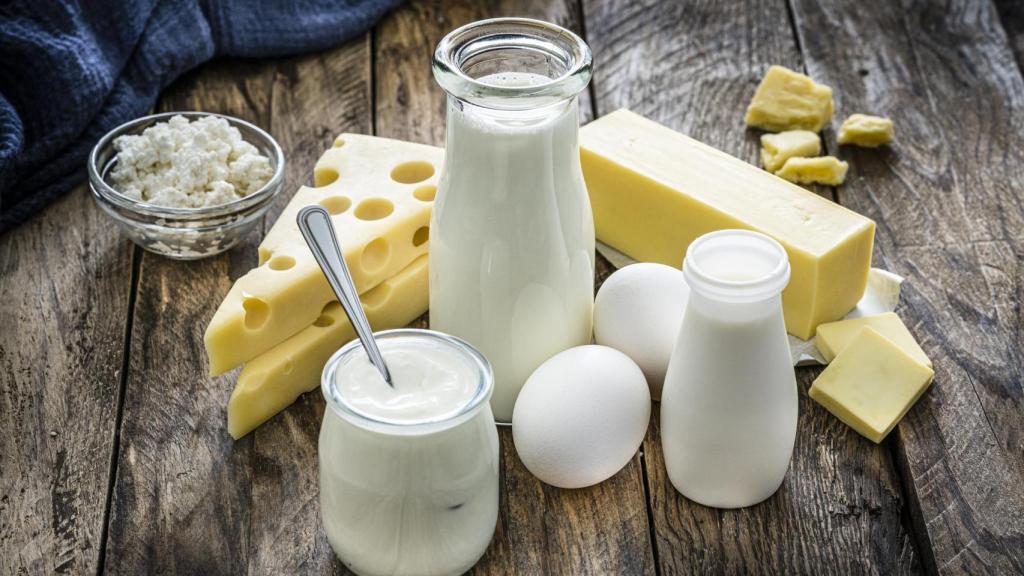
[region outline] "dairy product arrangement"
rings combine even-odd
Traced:
[[[471,23],[446,35],[434,55],[434,76],[448,97],[446,149],[358,134],[342,133],[313,168],[313,185],[299,188],[260,244],[258,265],[234,283],[204,334],[210,372],[216,376],[241,366],[227,409],[228,431],[240,439],[319,386],[327,402],[318,443],[321,515],[329,544],[346,566],[360,574],[462,573],[486,551],[499,516],[499,425],[508,425],[518,458],[542,483],[575,490],[607,481],[634,460],[647,434],[652,409],[660,412],[660,445],[669,479],[680,495],[709,507],[747,507],[771,497],[785,481],[798,432],[798,391],[786,334],[814,341],[830,365],[814,382],[809,396],[868,440],[880,443],[925,391],[935,375],[930,360],[901,320],[893,313],[843,320],[865,293],[876,223],[796,183],[840,185],[854,165],[828,153],[834,105],[832,89],[796,72],[773,65],[753,94],[744,122],[763,131],[759,167],[623,108],[580,127],[577,95],[589,83],[592,59],[581,38],[553,24],[517,18]],[[301,209],[317,204],[328,212],[351,279],[391,374],[372,363],[295,221]],[[841,126],[837,143],[873,147],[894,142],[891,121],[855,113]],[[613,272],[594,296],[595,239],[642,262]],[[399,330],[429,310],[431,331]]]

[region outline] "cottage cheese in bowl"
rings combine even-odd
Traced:
[[[205,116],[192,121],[181,115],[175,115],[165,122],[159,122],[147,128],[140,134],[130,134],[118,137],[112,142],[117,154],[117,162],[110,174],[110,180],[116,190],[131,199],[153,205],[183,208],[201,208],[221,205],[244,197],[262,188],[275,173],[270,160],[253,145],[243,139],[241,133],[224,118],[216,116]]]

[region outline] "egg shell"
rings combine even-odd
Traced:
[[[514,408],[512,423],[514,444],[520,458],[529,471],[542,481],[561,488],[579,488],[599,483],[611,477],[632,459],[646,434],[651,408],[649,389],[640,368],[626,355],[612,348],[595,344],[572,348],[555,355],[537,368],[523,386]]]
[[[689,293],[689,289],[682,271],[662,264],[650,263],[639,263],[626,266],[615,272],[604,281],[595,299],[594,317],[595,342],[614,348],[631,357],[643,371],[649,385],[652,399],[659,400],[672,351],[680,329]]]

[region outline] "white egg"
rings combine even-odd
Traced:
[[[659,401],[668,365],[682,321],[689,293],[689,289],[681,270],[657,263],[638,263],[626,266],[610,275],[602,285],[595,299],[594,314],[595,341],[599,344],[615,348],[632,358],[643,371],[650,388],[652,398]]]
[[[611,477],[632,459],[646,434],[651,408],[650,394],[642,372],[631,359],[619,351],[604,346],[588,345],[569,349],[554,356],[537,368],[523,386],[514,408],[512,424],[515,447],[521,460],[530,472],[546,483],[563,488],[579,488],[599,483]]]

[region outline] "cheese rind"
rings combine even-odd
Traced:
[[[796,183],[811,184],[840,185],[844,182],[848,169],[848,163],[831,156],[811,158],[794,157],[789,158],[775,174],[784,179]]]
[[[773,134],[765,134],[761,136],[762,149],[761,154],[762,165],[770,172],[774,172],[783,166],[788,159],[794,157],[812,157],[820,154],[821,148],[820,138],[816,133],[804,130],[794,130]]]
[[[245,435],[293,403],[301,394],[315,389],[319,384],[324,365],[333,353],[356,336],[340,304],[335,301],[327,305],[315,323],[247,363],[240,373],[228,405],[227,412],[229,433],[236,439]],[[397,275],[362,295],[361,300],[371,326],[378,331],[406,326],[425,312],[428,306],[428,257],[424,254]]]
[[[934,373],[932,369],[920,363],[872,328],[866,326],[818,377],[810,387],[810,396],[834,415],[865,437],[877,443],[881,442],[909,410],[931,383]]]
[[[832,90],[827,86],[817,84],[810,78],[781,66],[771,66],[757,88],[752,100],[748,107],[745,120],[747,125],[774,132],[790,130],[807,130],[818,133],[831,119],[833,114]]]
[[[853,114],[844,121],[840,128],[836,141],[841,145],[855,145],[863,147],[875,147],[893,142],[894,136],[894,123],[888,118],[859,114]]]
[[[422,191],[436,187],[444,151],[439,148],[358,134],[343,134],[318,162],[315,171],[318,188],[302,187],[293,197],[259,247],[260,265],[237,280],[209,323],[204,338],[212,375],[218,375],[259,355],[311,324],[334,296],[294,221],[301,207],[318,203],[331,212],[338,239],[357,289],[361,294],[396,274],[427,251],[426,239],[433,196]]]
[[[680,267],[689,243],[707,232],[729,228],[755,230],[772,236],[786,248],[792,269],[790,284],[782,294],[787,331],[802,339],[810,338],[818,324],[839,319],[851,310],[863,295],[870,266],[875,222],[813,193],[778,178],[761,169],[626,110],[618,110],[580,129],[582,167],[593,209],[597,236],[601,241],[638,260]]]
[[[892,312],[882,314],[842,320],[835,322],[821,324],[817,328],[815,344],[826,361],[830,362],[847,347],[852,340],[866,327],[870,327],[879,333],[921,364],[931,367],[932,363],[923,350],[898,316]]]

